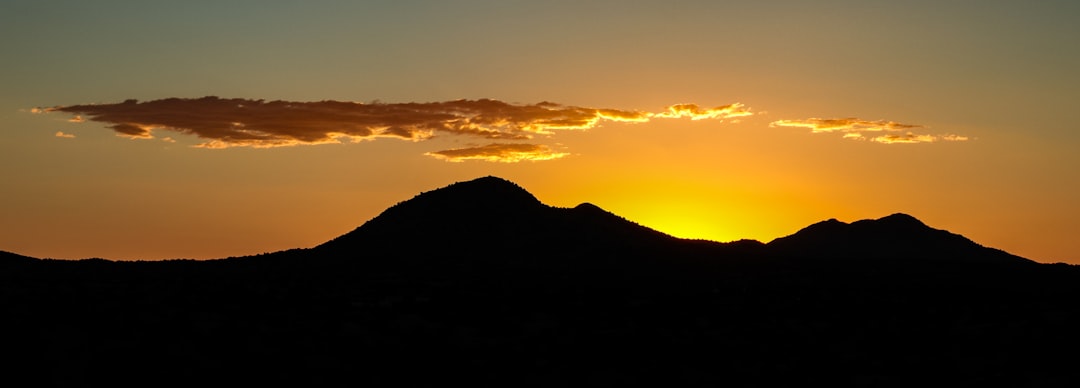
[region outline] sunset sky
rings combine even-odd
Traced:
[[[852,221],[903,212],[986,245],[1042,262],[1080,262],[1080,1],[309,1],[7,1],[0,9],[0,250],[43,258],[208,259],[314,246],[351,230],[393,204],[454,182],[492,175],[515,181],[549,205],[568,207],[587,201],[631,220],[677,236],[725,241],[747,238],[768,241],[827,218]]]

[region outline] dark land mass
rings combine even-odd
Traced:
[[[789,386],[820,383],[836,386],[1077,386],[1080,342],[1080,268],[1062,264],[1041,264],[975,243],[902,214],[851,223],[827,220],[766,244],[750,240],[727,243],[678,239],[639,225],[587,203],[569,209],[546,206],[516,184],[488,176],[427,192],[394,206],[353,231],[314,248],[208,261],[118,262],[96,259],[74,261],[44,260],[0,252],[0,303],[4,332],[4,376],[36,386],[176,385],[443,386],[456,383],[484,386]]]

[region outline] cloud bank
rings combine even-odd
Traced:
[[[530,144],[505,144],[493,143],[484,146],[453,149],[426,153],[426,155],[452,162],[459,162],[467,160],[480,160],[498,162],[510,162],[550,160],[560,158],[568,154],[556,152],[546,145]]]
[[[917,134],[909,130],[926,129],[923,125],[907,124],[890,121],[880,120],[874,121],[855,118],[824,119],[820,118],[810,118],[803,120],[780,120],[770,123],[770,127],[791,127],[808,128],[813,133],[827,133],[838,132],[843,133],[843,138],[854,140],[866,140],[877,143],[888,144],[898,144],[929,143],[939,141],[967,141],[968,137],[950,134],[943,135]],[[867,133],[882,133],[876,136],[867,136]],[[891,133],[891,132],[907,132],[902,134]]]
[[[74,115],[73,122],[91,121],[104,123],[120,136],[136,139],[153,139],[155,131],[171,131],[195,136],[205,140],[194,147],[217,149],[235,147],[271,148],[300,145],[335,144],[385,138],[421,141],[440,135],[456,135],[504,141],[479,147],[430,152],[426,155],[450,161],[475,160],[497,161],[548,160],[564,156],[541,144],[513,143],[533,139],[538,135],[553,135],[556,131],[592,129],[605,121],[641,123],[657,118],[688,118],[692,120],[737,118],[753,115],[748,109],[737,103],[706,109],[694,104],[675,104],[658,113],[627,110],[580,107],[547,102],[532,104],[515,104],[489,99],[418,103],[366,103],[333,101],[301,102],[219,98],[210,96],[196,99],[170,98],[143,102],[128,100],[121,103],[76,105],[32,109],[34,113],[63,112]]]

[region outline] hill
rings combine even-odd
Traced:
[[[792,235],[775,239],[768,244],[771,251],[781,255],[824,258],[914,260],[952,260],[970,263],[1034,263],[1029,260],[996,249],[984,247],[960,235],[943,230],[931,228],[910,215],[899,213],[874,220],[861,220],[849,224],[832,219],[811,225]]]
[[[205,261],[128,262],[43,260],[0,254],[0,308],[5,317],[8,378],[44,386],[243,384],[429,386],[456,383],[523,386],[742,386],[814,384],[873,386],[922,384],[929,380],[944,385],[1073,386],[1078,380],[1073,351],[1080,343],[1079,270],[1074,266],[1038,264],[976,243],[903,214],[850,223],[828,220],[766,244],[754,241],[722,243],[678,239],[634,223],[587,203],[569,209],[546,206],[518,185],[492,176],[432,190],[396,205],[352,231],[316,247],[254,256]]]

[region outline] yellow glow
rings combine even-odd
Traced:
[[[728,241],[743,238],[739,230],[732,223],[730,219],[719,219],[713,214],[708,214],[701,211],[701,203],[687,202],[674,202],[643,205],[632,211],[631,219],[638,223],[680,238],[713,240],[718,241]]]
[[[546,195],[540,195],[542,201],[569,207],[583,200],[587,200],[615,214],[642,225],[681,238],[710,240],[724,242],[750,238],[765,241],[791,232],[793,225],[777,224],[774,217],[785,218],[805,212],[805,201],[789,197],[765,184],[745,183],[745,185],[693,181],[700,171],[689,172],[679,177],[657,175],[651,171],[644,171],[634,166],[628,166],[629,170],[640,172],[596,182],[584,192],[566,193],[550,198]],[[568,177],[564,184],[589,187],[588,182],[573,182],[569,179],[589,179],[585,177]],[[760,188],[765,188],[764,192],[756,192]]]

